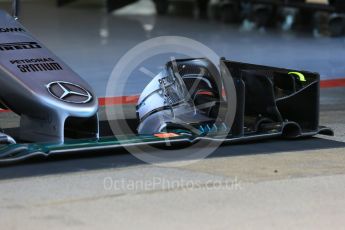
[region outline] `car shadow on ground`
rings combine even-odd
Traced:
[[[123,168],[131,166],[145,165],[148,164],[138,159],[127,151],[125,150],[113,150],[111,151],[99,152],[71,155],[54,156],[43,159],[33,159],[22,163],[3,166],[0,167],[0,180],[27,177],[48,175],[95,170],[117,168]],[[209,158],[241,156],[260,154],[275,154],[285,152],[292,152],[339,148],[345,148],[345,143],[313,137],[315,138],[310,138],[294,140],[285,140],[279,139],[245,143],[239,144],[224,145],[220,147],[210,155],[207,157]],[[163,153],[164,153],[164,150],[159,150]]]

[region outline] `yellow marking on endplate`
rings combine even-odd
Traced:
[[[287,74],[292,75],[290,74],[295,75],[299,78],[299,80],[302,82],[306,82],[305,76],[301,73],[299,72],[290,72]]]

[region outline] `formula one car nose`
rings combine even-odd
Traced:
[[[134,133],[116,133],[116,137],[107,129],[100,128],[112,121],[100,121],[98,117],[98,101],[91,87],[55,55],[29,33],[16,19],[1,10],[0,15],[0,27],[7,31],[0,34],[0,106],[9,109],[20,116],[20,123],[18,128],[3,129],[0,135],[0,163],[16,162],[35,156],[45,157],[58,154],[77,153],[94,150],[98,151],[123,148],[127,146],[158,145],[166,145],[165,139],[173,139],[177,143],[189,145],[204,139],[211,141],[226,143],[241,142],[275,137],[296,138],[322,134],[333,135],[332,130],[319,125],[319,75],[311,72],[242,63],[221,59],[218,67],[205,58],[179,59],[166,63],[165,69],[154,78],[143,91],[136,106],[138,120],[129,119],[120,121],[134,127]]]
[[[42,141],[50,141],[63,143],[64,139],[64,130],[69,128],[68,126],[73,124],[67,120],[72,119],[74,124],[80,122],[88,124],[89,130],[85,135],[89,137],[93,136],[98,137],[98,127],[97,116],[98,102],[90,86],[55,55],[46,48],[28,32],[19,22],[3,11],[0,11],[0,28],[6,28],[7,33],[1,33],[0,40],[0,80],[1,90],[0,92],[1,104],[5,107],[20,115],[20,139],[31,142]]]

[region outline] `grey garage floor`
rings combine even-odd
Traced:
[[[139,43],[153,37],[162,36],[183,36],[197,40],[210,48],[218,54],[232,60],[314,71],[321,73],[322,79],[339,78],[345,77],[345,38],[335,38],[321,37],[315,38],[311,32],[282,32],[275,29],[245,31],[240,25],[228,25],[209,20],[196,20],[191,17],[157,16],[153,14],[149,15],[130,15],[122,13],[106,14],[102,2],[97,0],[79,1],[61,8],[55,8],[55,1],[49,0],[41,1],[37,0],[29,3],[23,2],[21,21],[24,25],[93,86],[99,96],[105,96],[105,88],[112,70],[118,60],[130,49]],[[119,92],[114,94],[139,94],[150,79],[143,74],[130,77],[124,92]],[[157,74],[161,66],[169,59],[158,57],[144,67]],[[143,11],[148,4],[137,7]],[[1,3],[2,8],[8,8],[8,4]]]

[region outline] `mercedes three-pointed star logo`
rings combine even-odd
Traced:
[[[87,102],[91,101],[92,97],[91,93],[79,85],[68,82],[62,81],[55,81],[50,83],[46,86],[50,94],[56,98],[62,101],[70,103],[83,104],[87,103]]]

